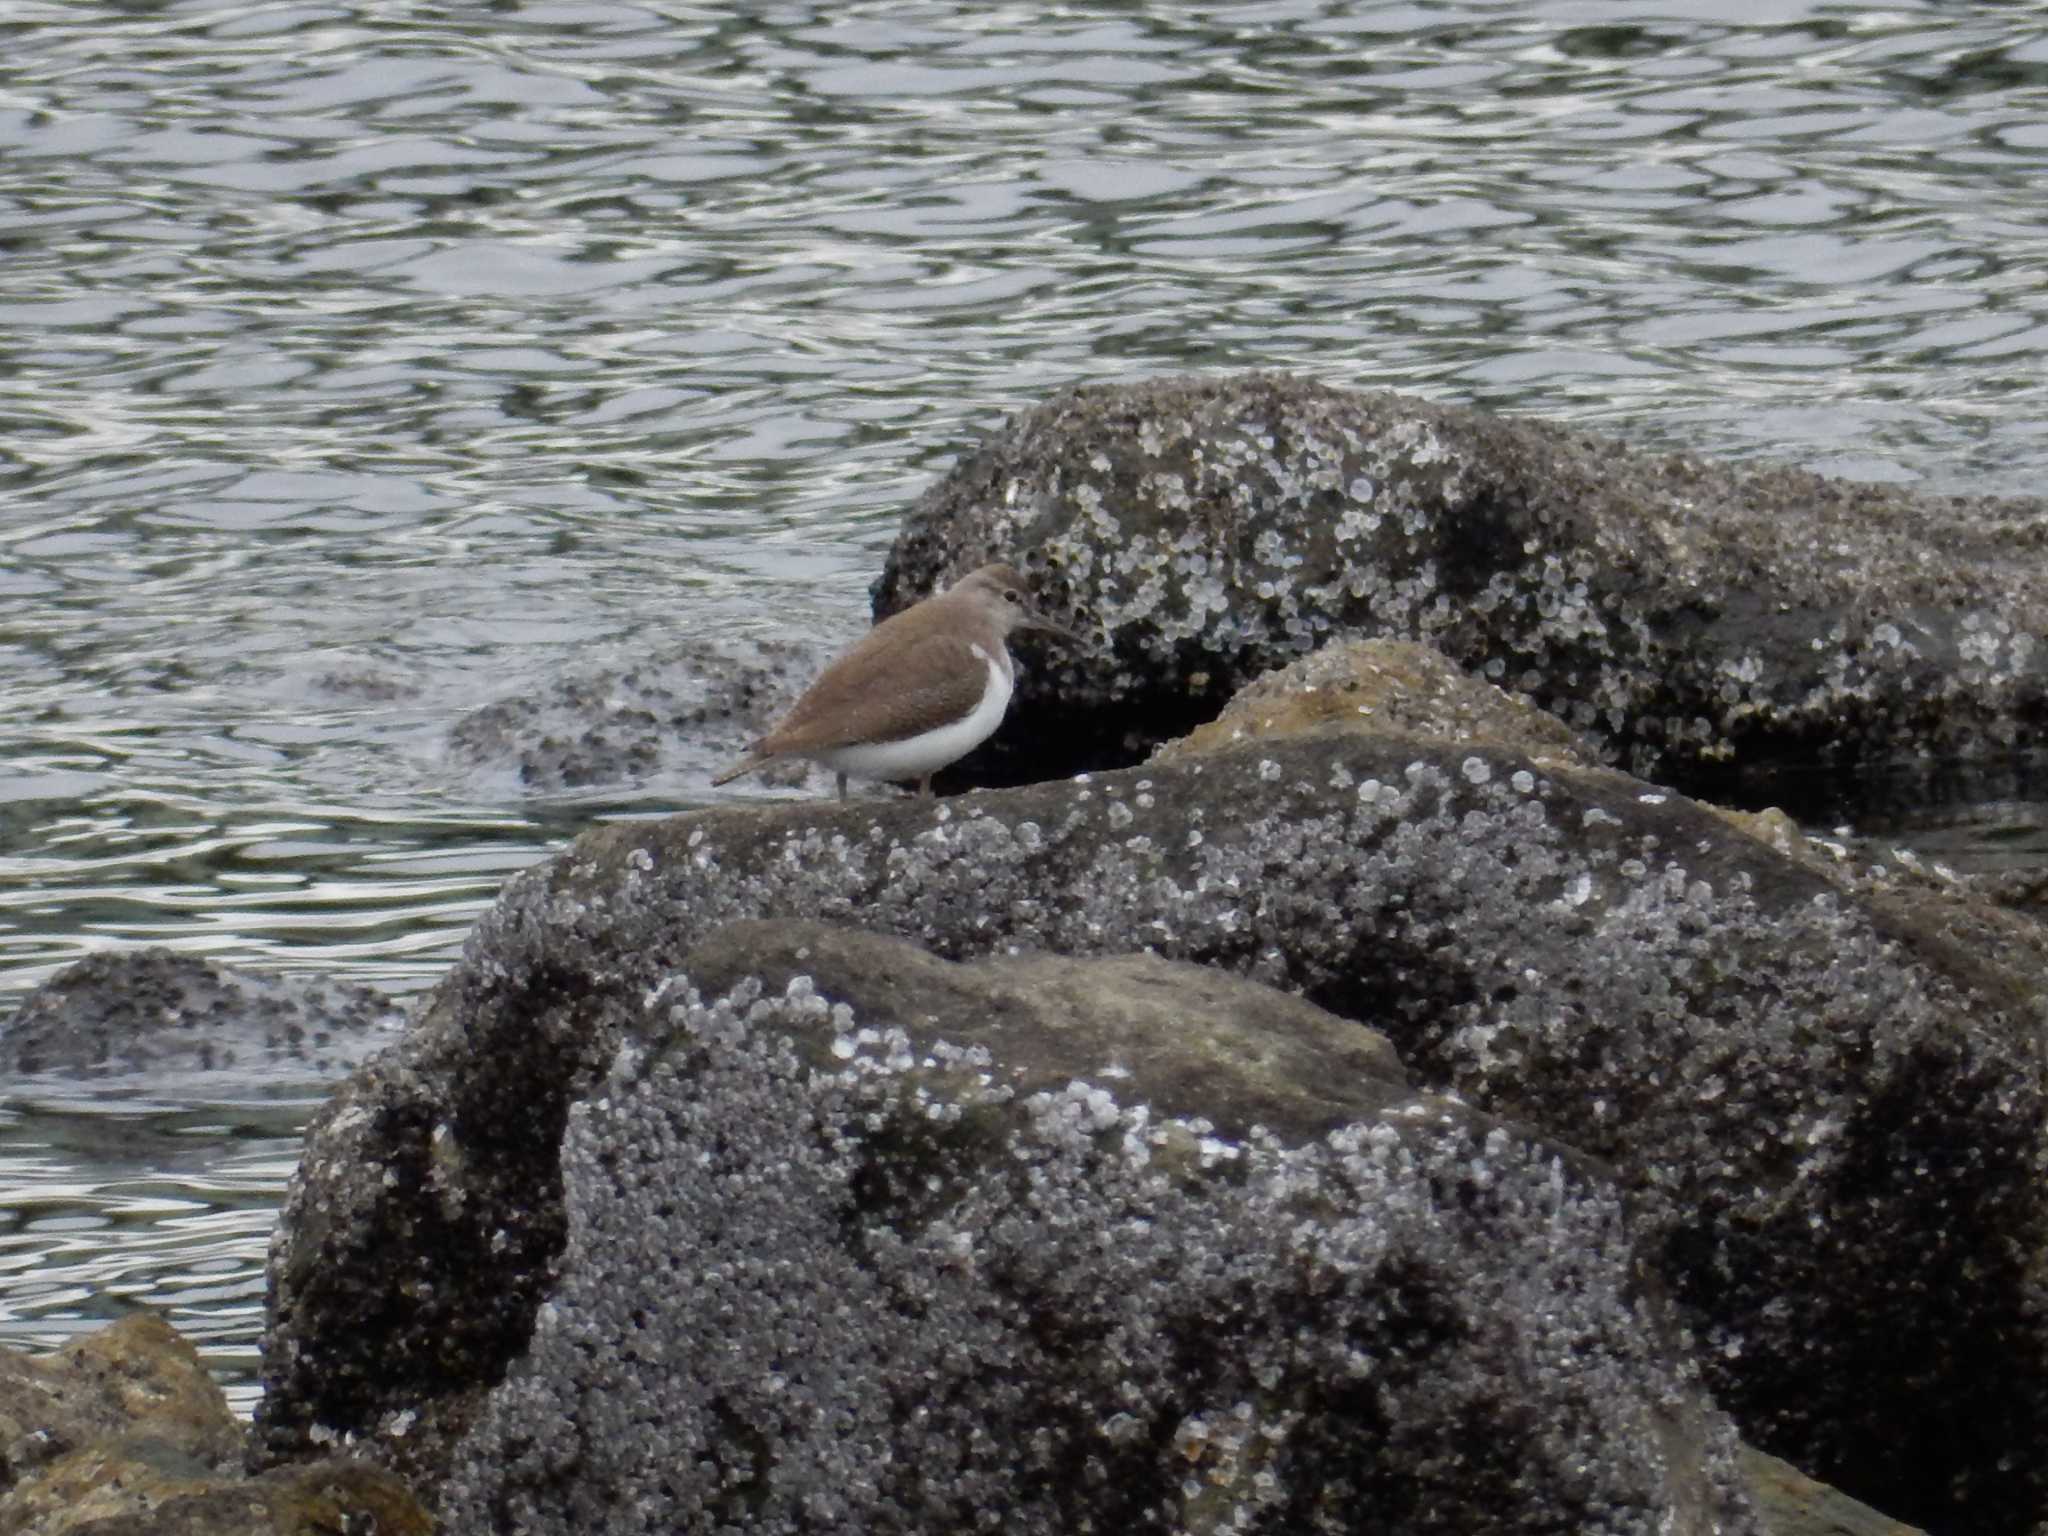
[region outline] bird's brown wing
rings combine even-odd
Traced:
[[[971,711],[980,700],[988,678],[988,662],[974,654],[969,641],[953,635],[894,636],[884,624],[873,631],[823,673],[778,726],[755,744],[755,751],[766,754],[800,753],[847,745],[900,740],[947,723]]]

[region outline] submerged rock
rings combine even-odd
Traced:
[[[2048,569],[2038,556],[2039,503],[1931,496],[1782,469],[1714,465],[1689,456],[1655,457],[1557,426],[1267,373],[1078,387],[1017,415],[930,489],[911,510],[875,593],[878,616],[906,607],[949,575],[993,557],[1015,558],[1056,606],[1100,639],[1093,654],[1052,647],[1023,670],[1013,724],[969,766],[981,784],[1129,762],[1206,719],[1245,682],[1343,634],[1421,640],[1487,680],[1527,694],[1635,772],[1702,790],[1774,760],[1847,766],[2006,749],[2039,741],[2048,711]]]
[[[616,671],[598,671],[561,678],[545,688],[490,702],[458,721],[449,735],[454,760],[479,773],[509,777],[523,790],[546,792],[621,785],[682,772],[707,776],[761,732],[822,662],[822,654],[797,643],[770,640],[744,653],[724,643],[690,641]],[[800,763],[771,781],[802,782]]]
[[[338,1076],[390,1041],[404,1018],[396,1001],[368,986],[313,977],[250,972],[161,948],[96,953],[60,970],[28,995],[0,1031],[0,1085],[21,1086],[24,1078],[155,1087],[195,1083],[216,1092],[315,1082]]]

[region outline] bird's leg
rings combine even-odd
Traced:
[[[932,775],[926,774],[919,779],[918,797],[928,799],[933,798],[932,783]]]
[[[845,772],[838,772],[836,775],[838,799],[843,802],[847,799],[847,791],[848,777]]]

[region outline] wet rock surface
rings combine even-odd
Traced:
[[[244,1536],[312,1536],[369,1526],[390,1536],[427,1536],[433,1527],[418,1503],[390,1472],[359,1462],[324,1458],[251,1479],[243,1475],[244,1432],[191,1344],[153,1314],[137,1313],[42,1358],[0,1351],[0,1528],[14,1536],[55,1536],[88,1531],[95,1536]]]
[[[204,1369],[193,1347],[153,1313],[137,1313],[42,1357],[0,1350],[0,1441],[4,1441],[4,1469],[11,1486],[31,1470],[92,1442],[141,1433],[206,1467],[223,1468],[239,1458],[243,1437],[221,1390]]]
[[[904,993],[894,977],[946,968],[901,942],[807,925],[749,924],[713,935],[696,963],[723,970],[755,944],[778,975],[801,955],[861,1000],[833,1002],[803,978],[768,996],[754,979],[709,1002],[692,993],[664,1009],[671,1036],[627,1051],[599,1094],[571,1113],[563,1157],[568,1236],[530,1347],[486,1401],[443,1492],[448,1531],[1004,1531],[1755,1530],[1727,1427],[1639,1294],[1620,1201],[1550,1149],[1453,1106],[1402,1096],[1390,1104],[1368,1037],[1325,1058],[1337,1020],[1237,981],[1203,982],[1164,962],[994,961]],[[1324,1100],[1344,1129],[1305,1145],[1255,1132],[1242,1142],[1147,1107],[1186,1097],[1288,1106],[1275,1084]],[[1208,990],[1187,1021],[1211,1038],[1198,1086],[1170,1048],[1177,1019],[1149,998],[1109,1031],[1088,999],[1148,993],[1177,982]],[[910,1030],[890,1022],[917,995],[936,998],[940,1018]],[[1230,1001],[1257,1007],[1257,1022],[1229,1018]]]
[[[765,729],[830,656],[827,650],[784,641],[764,641],[744,649],[726,643],[690,641],[614,671],[598,670],[559,679],[550,686],[488,703],[457,722],[450,734],[450,754],[475,773],[500,775],[528,791],[549,792],[615,786],[675,774],[703,778],[740,754],[744,744]],[[784,784],[802,782],[801,763],[769,779]]]
[[[332,1079],[390,1042],[405,1017],[399,1003],[372,988],[319,978],[249,972],[162,948],[94,954],[61,970],[28,995],[0,1030],[0,1082],[18,1087],[28,1078],[106,1086],[122,1080],[159,1088],[182,1081],[221,1091]]]
[[[1745,1446],[1741,1454],[1742,1468],[1760,1519],[1771,1536],[1924,1536],[1920,1528],[1908,1526],[1801,1473],[1783,1460]]]
[[[571,1106],[600,1091],[620,1045],[656,1042],[672,988],[710,933],[738,919],[794,916],[911,938],[948,961],[1028,949],[1073,957],[1150,950],[1285,989],[1388,1036],[1414,1079],[1613,1166],[1646,1267],[1695,1333],[1708,1383],[1752,1439],[1893,1514],[1948,1529],[2021,1530],[2044,1506],[2032,1459],[2009,1454],[2040,1437],[2048,1388],[2032,1264],[2044,1234],[2038,975],[1994,964],[1917,925],[1908,892],[1886,905],[1677,796],[1606,769],[1580,770],[1491,746],[1366,737],[1327,725],[1182,762],[958,801],[789,804],[606,827],[511,884],[403,1044],[347,1084],[313,1130],[272,1263],[273,1309],[258,1430],[267,1456],[303,1455],[331,1433],[360,1434],[397,1464],[439,1468],[529,1346],[572,1230],[561,1154]]]
[[[335,1459],[281,1468],[251,1477],[197,1467],[149,1442],[124,1441],[95,1446],[62,1459],[19,1490],[0,1499],[0,1528],[15,1536],[333,1536],[338,1532],[374,1532],[381,1536],[433,1536],[437,1525],[400,1480],[388,1471],[359,1461]]]
[[[1045,729],[1014,722],[965,769],[981,784],[1129,762],[1210,717],[1244,683],[1344,633],[1421,640],[1485,679],[1528,694],[1633,771],[1700,791],[1731,786],[1739,772],[1777,761],[1850,765],[2004,750],[2038,740],[2048,712],[2048,571],[2037,553],[2041,503],[1934,497],[1779,468],[1744,468],[1649,454],[1556,426],[1268,374],[1092,386],[1065,392],[1011,419],[914,505],[874,594],[877,615],[893,613],[983,559],[1015,557],[1053,608],[1099,638],[1091,655],[1047,649],[1024,670],[1013,712],[1028,719],[1057,699],[1061,762],[1045,763]]]

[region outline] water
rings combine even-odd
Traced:
[[[297,1162],[298,1134],[312,1102],[302,1099],[273,1105],[212,1108],[139,1103],[34,1105],[16,1102],[0,1110],[0,1332],[10,1344],[45,1347],[97,1329],[140,1304],[171,1316],[229,1388],[231,1400],[245,1413],[252,1407],[264,1286],[263,1261],[281,1193]]]
[[[1271,366],[1572,422],[1633,441],[1951,490],[2035,491],[2048,467],[2047,31],[2031,7],[1542,3],[691,6],[14,3],[0,17],[0,1007],[81,951],[146,942],[416,991],[432,983],[499,882],[598,815],[702,804],[702,783],[648,781],[580,802],[540,802],[445,755],[447,728],[475,705],[695,635],[851,633],[900,511],[975,433],[1063,384],[1176,370]],[[248,1407],[264,1242],[312,1086],[298,1105],[21,1104],[0,1115],[0,1343],[50,1344],[141,1299],[166,1307]],[[2048,843],[2029,801],[1941,821],[1953,856],[2037,863]]]

